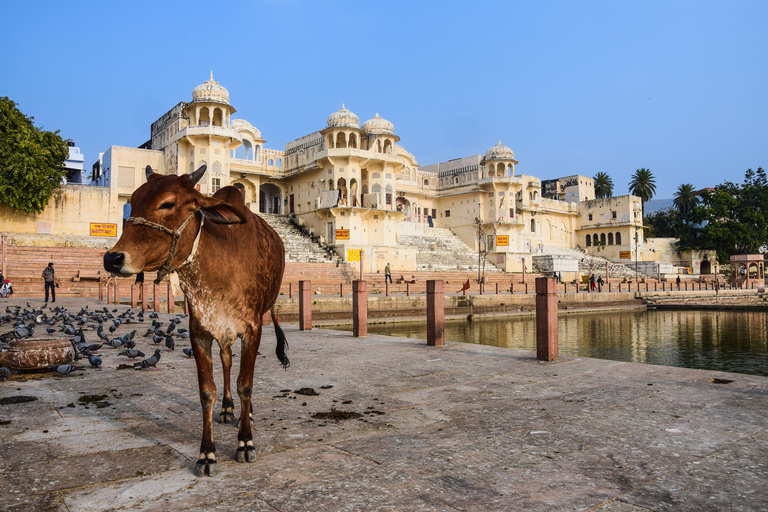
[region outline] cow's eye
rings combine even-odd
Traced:
[[[158,208],[161,209],[171,209],[176,206],[174,202],[165,202]]]

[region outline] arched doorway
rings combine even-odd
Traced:
[[[711,268],[711,263],[707,260],[703,260],[700,265],[700,274],[710,274],[712,273]]]
[[[282,192],[280,188],[271,183],[261,184],[259,191],[259,212],[261,213],[282,214]]]

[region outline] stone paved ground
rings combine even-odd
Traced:
[[[192,510],[307,511],[496,511],[598,510],[602,512],[768,510],[768,378],[570,357],[555,363],[538,363],[530,352],[455,343],[437,349],[415,340],[377,336],[354,340],[347,332],[316,330],[303,332],[287,324],[292,366],[284,372],[274,356],[274,329],[267,327],[256,369],[254,431],[259,460],[251,464],[235,463],[236,429],[231,425],[215,425],[220,471],[215,477],[195,478],[192,473],[202,428],[193,361],[180,354],[187,341],[172,353],[164,352],[157,371],[116,370],[126,359],[102,347],[104,366],[73,377],[46,376],[35,380],[0,382],[0,397],[31,395],[37,401],[0,406],[0,511]],[[314,419],[313,414],[334,410],[359,413],[361,418],[338,421]],[[106,395],[101,404],[83,405],[78,399],[88,395]],[[71,311],[86,303],[81,299],[61,300]],[[319,396],[302,396],[293,391],[313,387]],[[725,385],[709,382],[712,378],[733,380]],[[151,343],[141,338],[138,348],[147,349]]]

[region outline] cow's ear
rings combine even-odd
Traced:
[[[205,216],[209,220],[215,223],[222,224],[233,224],[244,223],[246,220],[245,216],[233,206],[223,201],[212,198],[205,198],[200,210]]]

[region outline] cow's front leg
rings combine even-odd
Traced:
[[[241,402],[241,418],[238,435],[237,462],[255,462],[257,457],[253,443],[250,416],[252,410],[251,403],[254,367],[261,336],[262,328],[260,322],[256,327],[248,328],[242,341],[242,350],[239,375],[237,381],[237,389]]]
[[[216,472],[215,444],[213,437],[212,415],[216,397],[216,388],[213,377],[213,369],[211,349],[212,337],[203,333],[194,338],[194,330],[192,336],[192,346],[197,368],[200,398],[203,415],[203,431],[200,449],[200,456],[196,463],[195,476],[213,476]]]
[[[220,355],[223,371],[224,392],[221,411],[219,415],[219,422],[223,424],[234,422],[234,404],[231,393],[231,381],[230,383],[232,360],[232,352],[231,345],[227,339],[225,342],[220,344]]]

